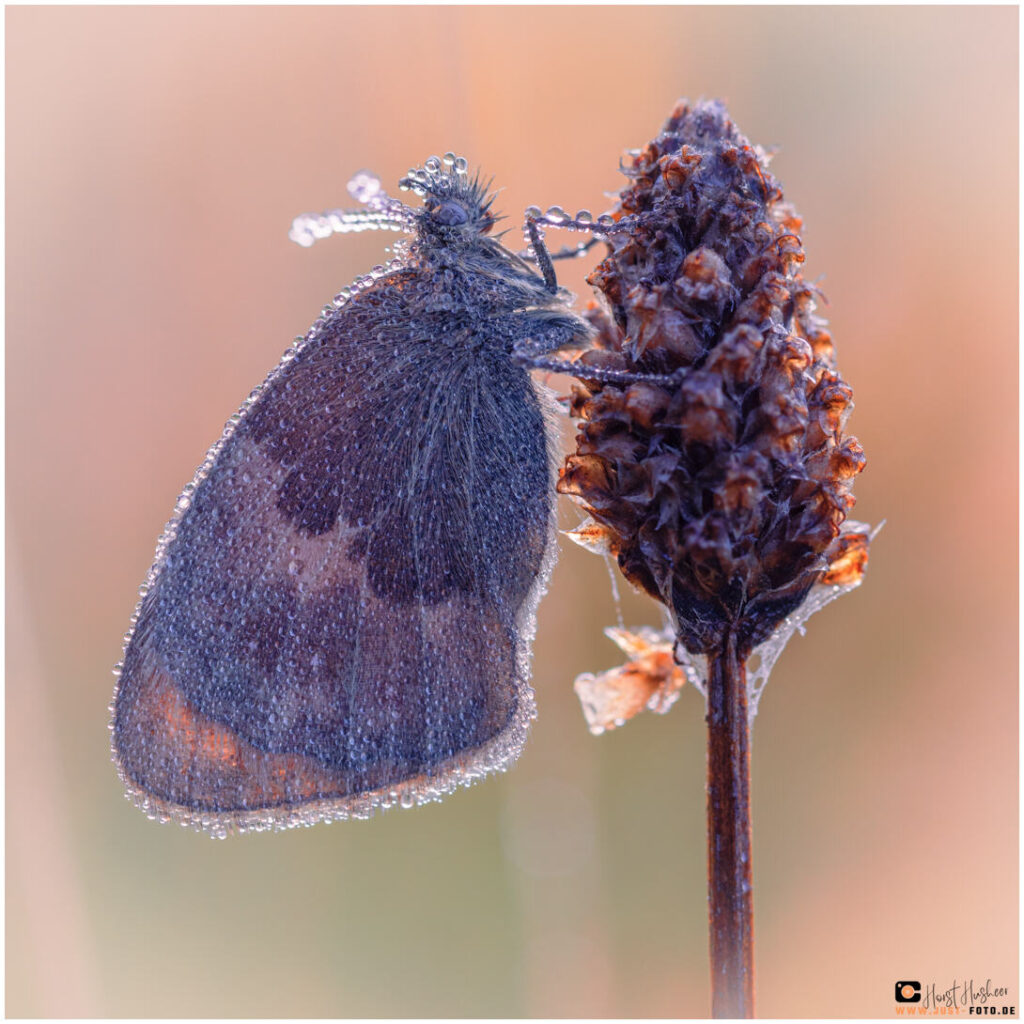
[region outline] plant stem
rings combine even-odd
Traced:
[[[708,735],[708,859],[709,881],[710,955],[712,983],[712,1013],[715,1018],[747,1018],[753,1016],[753,919],[749,776],[749,739],[745,659],[738,650],[731,631],[726,637],[722,650],[709,656],[707,713]]]

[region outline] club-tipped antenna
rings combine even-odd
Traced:
[[[307,213],[294,218],[288,237],[297,244],[307,247],[334,234],[373,230],[414,231],[415,215],[411,209],[385,192],[378,177],[368,171],[359,171],[348,183],[348,192],[367,208],[350,210],[338,209],[317,213]]]

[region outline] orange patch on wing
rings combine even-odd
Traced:
[[[295,753],[266,753],[192,707],[166,672],[147,656],[125,680],[119,702],[117,747],[120,763],[127,777],[149,794],[193,811],[225,812],[298,805],[319,798],[343,797],[352,792],[352,773],[325,768],[313,759]]]

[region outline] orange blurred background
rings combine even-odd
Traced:
[[[342,286],[380,261],[391,238],[369,232],[301,250],[285,237],[294,214],[349,203],[344,184],[355,170],[372,167],[388,185],[428,155],[454,149],[495,176],[514,247],[525,206],[606,209],[622,151],[653,138],[678,97],[721,97],[752,141],[781,148],[771,168],[804,218],[808,277],[822,276],[842,372],[858,398],[850,426],[868,452],[855,518],[888,523],[875,542],[866,585],[816,617],[779,660],[755,725],[753,784],[758,1007],[763,1016],[892,1016],[894,981],[992,980],[1018,1002],[1017,585],[1017,11],[1012,8],[7,8],[7,1015],[12,1016],[703,1016],[709,1009],[705,877],[703,704],[688,690],[666,717],[645,715],[601,739],[588,735],[571,685],[576,674],[620,663],[600,629],[617,618],[603,562],[567,543],[541,611],[534,670],[540,717],[516,769],[436,805],[351,823],[219,841],[147,820],[124,799],[108,753],[107,704],[136,592],[178,493],[241,400]],[[655,607],[622,588],[626,624],[659,623]],[[559,267],[563,282],[585,296],[583,261]]]

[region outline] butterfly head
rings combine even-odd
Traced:
[[[489,192],[490,182],[483,182],[478,173],[471,177],[468,172],[468,163],[465,158],[449,153],[442,159],[430,156],[421,168],[410,169],[408,175],[399,182],[400,188],[413,191],[424,199],[424,207],[418,218],[420,230],[445,236],[470,236],[488,234],[497,219],[490,209],[495,195]]]

